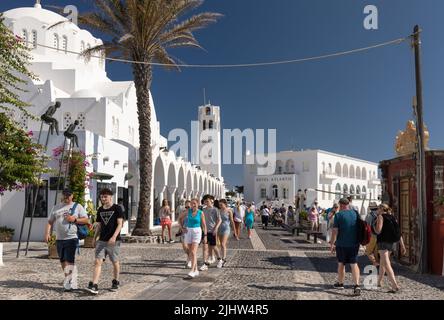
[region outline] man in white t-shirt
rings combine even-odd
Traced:
[[[69,189],[65,189],[63,192],[63,202],[60,204],[54,207],[48,219],[45,235],[45,241],[49,243],[51,236],[51,229],[53,226],[56,234],[56,240],[57,250],[61,265],[65,275],[64,287],[65,291],[72,291],[73,289],[77,289],[75,266],[75,254],[78,246],[77,225],[80,224],[88,224],[89,222],[88,216],[83,206],[73,201],[73,192]]]

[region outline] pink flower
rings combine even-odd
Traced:
[[[29,137],[33,137],[33,131],[32,130],[27,133],[27,134]]]

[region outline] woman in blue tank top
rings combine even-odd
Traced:
[[[248,203],[245,216],[245,225],[247,229],[248,234],[248,238],[251,239],[251,229],[253,229],[254,219],[254,211],[251,203]]]
[[[188,273],[189,278],[193,278],[199,275],[199,271],[197,269],[197,250],[202,238],[202,233],[205,238],[207,234],[206,224],[205,221],[205,217],[202,211],[198,209],[199,201],[196,199],[192,199],[190,203],[191,207],[186,214],[186,220],[186,224],[183,229],[185,232],[185,242],[188,246],[188,251],[190,256],[191,264],[191,270],[189,274]],[[185,220],[184,216],[181,222]]]

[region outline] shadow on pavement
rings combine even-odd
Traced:
[[[0,288],[19,289],[27,288],[30,289],[37,289],[51,291],[58,292],[62,292],[63,290],[61,286],[57,287],[54,287],[48,286],[44,283],[31,281],[21,280],[8,280],[4,281],[0,281]],[[51,284],[56,284],[54,283],[48,283]]]

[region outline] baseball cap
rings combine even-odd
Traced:
[[[72,195],[73,193],[71,189],[69,188],[65,188],[62,193],[64,195]]]

